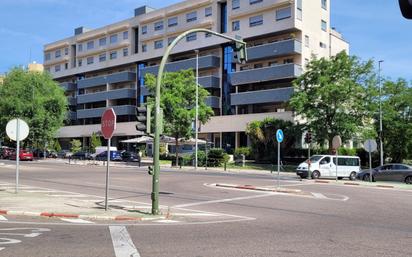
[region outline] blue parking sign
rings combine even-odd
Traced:
[[[280,129],[278,129],[276,133],[276,138],[278,143],[279,143],[283,142],[284,136],[283,131]]]

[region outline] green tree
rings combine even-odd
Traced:
[[[57,151],[55,152],[60,152],[61,150],[61,146],[58,140],[59,139],[55,139],[53,144],[52,146],[52,150]]]
[[[70,143],[71,145],[71,152],[74,153],[81,151],[82,144],[80,140],[74,139],[73,140],[72,139]]]
[[[96,147],[102,146],[101,138],[97,134],[93,132],[91,136],[91,149],[89,149],[93,152],[96,152]]]
[[[162,80],[161,97],[161,101],[160,105],[163,110],[164,124],[164,134],[174,137],[176,145],[176,165],[178,165],[178,158],[179,138],[189,138],[193,135],[192,124],[195,118],[196,88],[195,78],[192,69],[177,72],[165,73],[165,74]],[[207,121],[213,113],[213,109],[205,104],[205,100],[209,93],[203,87],[199,86],[198,90],[199,100],[199,122],[202,124],[206,123]],[[154,95],[156,86],[156,77],[151,74],[146,74],[146,85],[149,91]],[[148,99],[148,104],[154,106],[154,98],[152,97]]]
[[[376,81],[372,61],[362,62],[356,56],[348,56],[344,51],[329,59],[324,58],[318,59],[314,58],[307,66],[307,71],[294,81],[295,92],[290,101],[291,106],[295,109],[296,113],[302,117],[305,121],[305,127],[313,132],[315,140],[322,145],[327,141],[329,144],[329,150],[332,151],[332,138],[339,134],[344,142],[362,133],[363,128],[374,123],[372,121],[373,113],[376,109],[374,102],[376,95]]]
[[[0,136],[5,137],[4,133],[7,122],[12,119],[18,117],[26,121],[31,129],[28,137],[25,141],[26,145],[41,147],[45,147],[48,142],[52,142],[57,131],[62,125],[66,118],[67,106],[67,100],[64,94],[64,90],[56,83],[48,73],[32,72],[27,71],[20,68],[15,68],[10,71],[5,78],[3,85],[0,88],[0,121]]]
[[[400,79],[395,82],[391,81],[386,81],[382,88],[382,94],[383,134],[384,151],[385,155],[389,156],[392,162],[401,162],[407,158],[412,159],[412,88],[404,79]],[[379,131],[379,117],[377,113],[375,126],[377,131]]]

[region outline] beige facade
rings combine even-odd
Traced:
[[[28,71],[35,72],[43,72],[44,70],[44,66],[41,64],[39,64],[34,62],[29,64],[28,65]]]

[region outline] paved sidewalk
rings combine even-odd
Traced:
[[[318,180],[313,180],[314,183],[318,183],[341,185],[353,186],[372,187],[395,189],[410,190],[412,191],[412,185],[409,185],[405,183],[399,182],[389,182],[384,181],[372,182],[368,182],[356,180],[357,181],[339,180],[338,181],[332,180],[320,179]]]

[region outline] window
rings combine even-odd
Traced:
[[[239,9],[240,7],[240,0],[232,0],[232,10]]]
[[[284,59],[283,63],[286,64],[290,64],[294,62],[294,59],[292,58],[288,58]]]
[[[174,39],[175,41],[176,37],[172,37],[168,38],[168,45],[170,45],[173,41]]]
[[[117,51],[114,51],[110,52],[110,59],[112,60],[117,58]]]
[[[105,46],[106,44],[106,38],[100,38],[99,41],[99,46]]]
[[[278,61],[272,61],[267,64],[271,67],[278,65]]]
[[[158,21],[160,22],[156,22],[154,25],[154,30],[156,31],[163,30],[164,24],[163,26],[163,21]]]
[[[83,45],[82,44],[78,44],[78,51],[81,52],[83,51]]]
[[[327,48],[327,45],[325,43],[321,42],[320,43],[320,47],[323,48]]]
[[[81,67],[82,65],[82,59],[79,59],[78,62],[78,67]]]
[[[323,9],[327,10],[327,0],[321,0],[321,4]]]
[[[249,4],[251,5],[256,4],[264,1],[262,0],[249,0]]]
[[[209,7],[205,8],[205,17],[213,16],[212,15],[212,7]]]
[[[61,57],[61,50],[57,50],[56,52],[55,50],[55,58],[57,58]]]
[[[276,19],[277,21],[289,18],[291,17],[291,7],[286,7],[288,8],[284,8],[276,10]]]
[[[178,17],[171,17],[173,18],[169,18],[168,21],[168,27],[173,27],[178,25]]]
[[[309,47],[310,43],[309,42],[309,36],[307,35],[305,35],[305,41],[304,42],[306,47]]]
[[[238,31],[240,28],[240,21],[233,21],[232,24],[232,31]]]
[[[142,34],[144,34],[142,35],[147,34],[147,26],[145,25],[146,26],[142,26]]]
[[[117,43],[118,38],[117,35],[118,34],[113,34],[115,35],[111,35],[110,38],[110,44],[114,44]]]
[[[321,21],[321,28],[323,31],[327,31],[327,25],[326,21],[322,20]]]
[[[195,11],[187,14],[186,15],[186,21],[189,22],[196,21],[197,19],[197,12]]]
[[[163,48],[163,40],[157,40],[159,41],[155,41],[154,44],[154,48],[157,49]]]
[[[249,18],[249,26],[251,27],[258,26],[263,24],[263,16],[261,15],[257,15],[259,16],[254,16]]]
[[[300,20],[302,20],[302,0],[297,0],[296,7],[297,5],[297,18]]]
[[[123,55],[124,57],[128,56],[128,48],[124,48],[123,51]]]
[[[67,49],[66,47],[64,51],[66,56],[67,54],[68,56],[69,51],[68,47]]]
[[[197,39],[197,35],[195,31],[194,33],[191,33],[186,36],[186,41],[188,42],[193,41]]]
[[[260,64],[254,64],[254,69],[263,68],[263,64],[259,63]]]
[[[88,57],[87,60],[87,64],[89,65],[94,63],[94,57]]]
[[[93,49],[94,47],[94,41],[91,41],[87,42],[87,50]]]
[[[104,54],[100,54],[99,57],[99,62],[103,62],[106,61],[106,53],[102,53]]]
[[[61,66],[60,65],[56,65],[54,68],[55,72],[59,72],[61,70]]]
[[[344,158],[338,158],[338,165],[341,166],[359,166],[359,159],[357,158],[348,158],[342,157]],[[333,162],[336,166],[336,157],[333,158]]]
[[[124,31],[123,34],[123,40],[127,40],[128,38],[128,31]]]
[[[146,52],[147,50],[147,45],[145,44],[143,45],[142,46],[142,52]]]
[[[51,54],[50,53],[46,53],[45,56],[45,61],[47,61],[51,59]]]
[[[322,159],[319,164],[322,164],[320,165],[325,164],[329,164],[331,159],[330,157],[326,157]]]

